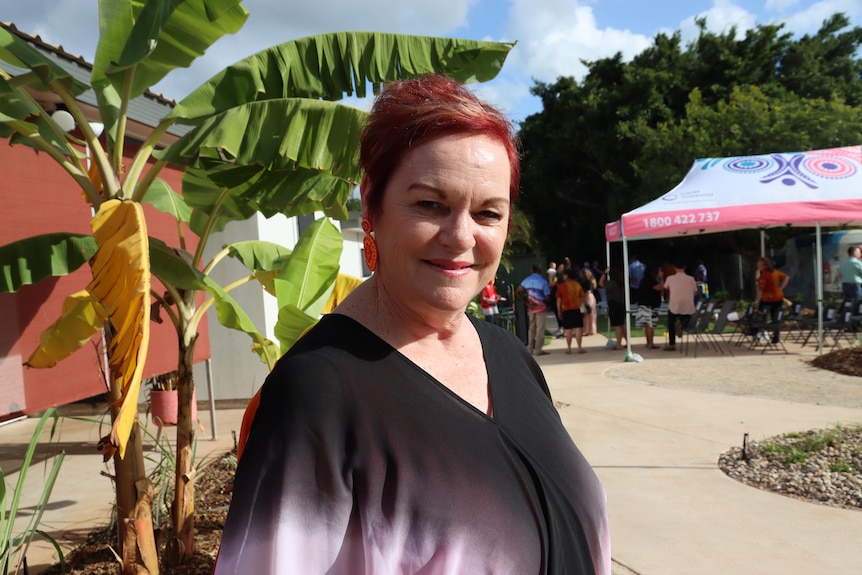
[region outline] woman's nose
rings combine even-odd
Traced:
[[[453,212],[446,221],[440,234],[442,243],[449,246],[461,249],[470,248],[475,244],[473,229],[475,223],[468,212]]]

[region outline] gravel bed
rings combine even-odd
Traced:
[[[719,456],[718,466],[730,477],[745,484],[766,490],[831,506],[862,510],[862,426],[854,426],[792,433],[748,443],[744,454],[742,447],[735,447]]]

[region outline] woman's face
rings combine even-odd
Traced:
[[[420,314],[436,311],[461,312],[470,301],[493,277],[497,269],[508,229],[510,202],[509,194],[510,168],[505,147],[497,140],[481,135],[465,136],[449,136],[429,142],[409,152],[393,174],[384,192],[381,211],[372,222],[379,253],[379,264],[375,274],[378,282],[399,308]]]

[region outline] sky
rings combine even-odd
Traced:
[[[581,60],[594,60],[620,52],[628,60],[649,46],[657,33],[680,31],[685,42],[696,38],[695,17],[706,17],[709,30],[721,33],[733,26],[741,33],[760,24],[784,23],[785,30],[795,35],[814,34],[828,16],[843,11],[854,26],[862,26],[862,0],[312,0],[247,0],[243,3],[251,15],[237,35],[223,37],[189,68],[173,71],[153,89],[177,101],[224,67],[244,57],[275,44],[318,33],[357,30],[465,38],[469,39],[517,42],[497,79],[475,87],[480,96],[504,110],[516,123],[541,110],[541,102],[529,92],[535,81],[552,82],[562,75],[581,79],[586,70]],[[98,37],[97,0],[22,0],[5,3],[0,20],[13,23],[25,33],[40,35],[43,40],[92,61]],[[354,105],[368,110],[370,101],[352,101]]]

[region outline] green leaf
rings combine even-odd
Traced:
[[[156,178],[150,186],[142,199],[142,203],[150,204],[160,211],[171,215],[178,221],[187,223],[190,221],[192,210],[185,201],[183,197],[175,192],[166,181]]]
[[[354,183],[358,182],[358,140],[367,113],[352,107],[318,100],[287,98],[244,104],[230,109],[212,117],[164,151],[154,154],[157,158],[177,164],[204,167],[217,152],[223,154],[229,162],[244,166],[254,165],[266,167],[271,170],[305,168],[329,174]]]
[[[278,319],[274,329],[274,334],[279,341],[280,347],[280,352],[282,355],[293,346],[298,339],[310,328],[318,322],[317,316],[312,317],[297,308],[295,305],[289,304],[279,309]]]
[[[59,232],[24,239],[0,247],[0,293],[14,293],[22,286],[37,283],[49,277],[65,276],[87,263],[98,249],[95,239],[89,235],[65,233]]]
[[[218,185],[210,178],[205,170],[192,168],[187,168],[183,175],[183,198],[188,205],[194,209],[190,221],[190,229],[199,236],[203,233],[207,220],[214,209],[219,208],[212,231],[217,232],[223,230],[225,225],[230,221],[243,221],[255,215],[255,206],[242,198],[242,194],[250,184],[248,181],[237,181],[236,187]],[[258,170],[251,168],[247,172],[253,175]]]
[[[129,98],[137,97],[158,82],[174,69],[188,66],[223,35],[236,33],[245,23],[248,13],[238,0],[111,0],[100,0],[100,37],[93,68],[92,81],[96,83],[107,78],[118,92],[130,76],[132,80]]]
[[[279,309],[289,305],[294,305],[300,310],[318,317],[325,299],[318,309],[311,309],[312,304],[316,304],[332,287],[338,273],[340,257],[343,246],[343,239],[338,229],[325,217],[314,222],[302,233],[292,254],[288,265],[280,276],[275,281]]]
[[[169,246],[159,239],[150,237],[149,242],[150,265],[151,273],[159,279],[164,285],[171,285],[183,290],[203,290],[208,287],[203,273],[192,265],[192,257],[189,253]]]
[[[230,256],[238,260],[250,270],[271,271],[280,270],[286,266],[289,261],[292,251],[275,243],[261,240],[251,240],[233,243],[227,246]]]
[[[488,81],[496,76],[514,44],[369,32],[339,32],[312,36],[287,42],[268,48],[237,62],[220,72],[181,101],[169,115],[182,123],[197,123],[203,119],[251,102],[268,99],[299,98],[338,100],[345,96],[366,97],[368,83],[379,83],[434,72],[445,73],[463,83]]]
[[[218,320],[223,325],[228,328],[244,332],[252,338],[252,348],[261,358],[268,365],[272,366],[277,358],[272,355],[275,349],[274,344],[260,334],[249,317],[236,300],[229,295],[225,290],[209,277],[204,276],[207,291],[214,299],[214,306]]]
[[[4,28],[0,28],[0,59],[20,68],[25,68],[33,71],[34,75],[28,77],[27,86],[37,91],[48,92],[54,91],[48,86],[55,81],[63,85],[71,93],[77,96],[88,90],[89,86],[84,83],[74,79],[71,74],[28,43]]]

